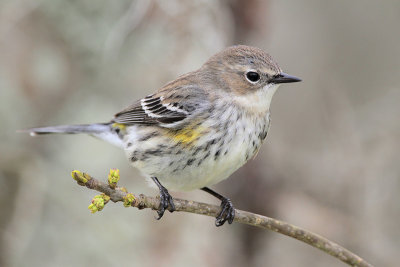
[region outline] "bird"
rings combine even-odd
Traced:
[[[267,135],[270,125],[270,106],[272,98],[280,84],[298,82],[302,79],[284,73],[279,66],[269,54],[258,48],[244,45],[236,45],[227,48],[209,58],[199,69],[180,76],[176,79],[166,84],[153,93],[142,98],[116,114],[109,122],[89,124],[52,126],[27,129],[31,136],[56,133],[69,134],[88,134],[108,142],[123,149],[130,164],[141,172],[146,179],[158,187],[160,196],[160,205],[157,211],[159,220],[167,209],[172,213],[175,209],[170,191],[189,191],[200,189],[221,200],[221,210],[216,217],[215,225],[220,226],[227,222],[231,225],[235,216],[235,210],[231,200],[209,188],[225,179],[251,159],[255,157]]]

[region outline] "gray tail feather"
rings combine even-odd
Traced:
[[[63,134],[76,134],[80,133],[93,134],[98,134],[111,131],[110,130],[110,123],[100,123],[96,124],[91,124],[73,125],[69,125],[51,126],[47,127],[33,128],[19,131],[22,132],[29,132],[31,136],[46,134],[60,133]]]

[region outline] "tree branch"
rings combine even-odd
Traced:
[[[321,236],[301,228],[279,220],[237,209],[234,221],[240,223],[274,231],[299,240],[323,251],[335,257],[351,266],[372,267],[372,265],[352,252],[329,240]],[[125,188],[116,186],[119,179],[119,170],[111,169],[108,178],[108,184],[98,180],[85,173],[78,171],[73,171],[71,175],[77,182],[80,185],[104,194],[95,197],[89,207],[92,212],[100,211],[109,200],[116,202],[123,202],[126,207],[132,206],[141,209],[149,208],[157,211],[160,203],[159,197],[152,197],[141,194],[135,195],[128,193]],[[187,212],[214,217],[216,217],[220,211],[220,206],[174,198],[174,202],[176,211]]]

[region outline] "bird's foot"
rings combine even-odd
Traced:
[[[160,192],[160,203],[158,211],[157,210],[158,216],[157,220],[161,219],[164,214],[165,210],[167,210],[167,209],[171,212],[175,211],[175,207],[174,205],[172,196],[170,195],[168,191],[159,181],[156,177],[152,177],[152,179],[158,187]],[[167,208],[170,207],[169,209]]]
[[[165,187],[161,186],[160,189],[160,205],[158,211],[157,210],[158,216],[157,220],[161,219],[164,214],[165,210],[169,210],[171,212],[175,211],[175,207],[174,205],[172,196],[170,195],[168,191]],[[170,207],[169,209],[167,208]]]
[[[215,224],[217,227],[222,226],[227,220],[229,224],[232,224],[233,221],[235,216],[235,210],[231,201],[227,198],[223,198],[220,207],[221,207],[221,211],[216,218]]]

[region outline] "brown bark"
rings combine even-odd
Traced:
[[[299,240],[323,251],[335,257],[351,266],[372,267],[372,265],[350,251],[331,241],[321,236],[301,228],[282,221],[253,213],[236,209],[235,222],[249,225],[274,231]],[[159,197],[152,197],[141,194],[135,195],[128,193],[126,189],[121,187],[115,187],[116,181],[113,183],[106,183],[100,181],[87,174],[77,171],[73,171],[72,176],[80,185],[102,193],[109,197],[112,202],[124,202],[124,206],[131,206],[140,209],[150,208],[157,211],[160,203]],[[181,199],[174,198],[175,211],[180,212],[186,212],[216,217],[220,211],[220,206]]]

